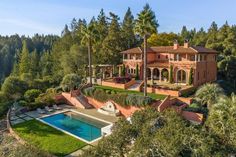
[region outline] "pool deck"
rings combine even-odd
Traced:
[[[11,125],[15,125],[19,123],[22,123],[29,120],[40,118],[46,116],[55,114],[63,112],[70,110],[74,110],[83,114],[85,114],[108,122],[113,123],[117,122],[119,119],[119,117],[116,117],[102,114],[96,111],[98,110],[94,108],[90,109],[85,109],[77,108],[73,106],[68,105],[64,104],[66,105],[61,105],[59,106],[63,109],[62,110],[58,110],[51,112],[47,112],[44,114],[40,114],[36,111],[31,111],[17,115],[13,112],[10,115],[10,121]],[[94,141],[96,142],[91,143],[85,147],[70,154],[65,157],[75,157],[81,155],[85,150],[97,145],[98,141]]]
[[[55,114],[69,110],[74,110],[93,117],[106,121],[113,123],[116,123],[114,122],[118,121],[119,117],[115,117],[102,114],[96,111],[98,110],[94,109],[85,109],[75,108],[74,106],[66,105],[61,105],[59,106],[63,109],[61,110],[51,112],[47,112],[44,114],[40,114],[36,111],[32,111],[24,113],[19,115],[15,115],[14,113],[11,113],[10,120],[11,120],[11,124],[13,125],[24,122],[30,120],[42,117],[53,114]]]
[[[77,111],[91,116],[95,117],[99,119],[101,119],[105,121],[107,121],[113,123],[117,122],[119,118],[119,117],[110,116],[102,114],[96,111],[98,110],[94,109],[82,109],[76,108],[78,109],[74,109]]]

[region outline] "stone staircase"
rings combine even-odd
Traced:
[[[129,87],[128,90],[137,91],[139,91],[139,88],[142,82],[143,81],[140,80],[136,81],[136,83]]]
[[[93,108],[91,104],[89,104],[86,98],[81,94],[78,96],[76,96],[76,98],[86,109]]]
[[[63,92],[62,95],[67,101],[67,102],[76,107],[80,108],[89,109],[87,108],[92,108],[92,105],[89,104],[87,100],[83,95],[79,93],[80,94],[72,93],[74,94]]]

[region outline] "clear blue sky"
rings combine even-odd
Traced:
[[[183,25],[185,25],[189,28],[193,28],[196,27],[197,29],[201,27],[208,28],[212,21],[216,21],[217,24],[222,25],[226,20],[231,24],[236,24],[236,0],[0,0],[0,35],[9,35],[17,33],[21,35],[32,35],[36,33],[45,34],[60,34],[65,24],[69,24],[72,18],[84,18],[88,20],[93,16],[97,16],[101,8],[104,8],[107,15],[111,11],[119,15],[121,19],[129,6],[135,16],[142,9],[145,3],[149,3],[152,8],[155,12],[160,25],[159,32],[179,32]]]

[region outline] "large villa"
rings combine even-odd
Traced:
[[[216,59],[217,51],[198,46],[190,46],[188,42],[185,42],[183,46],[180,46],[176,41],[173,46],[166,46],[152,47],[148,48],[147,53],[147,74],[148,80],[157,81],[159,82],[168,80],[168,75],[169,77],[172,70],[173,79],[173,83],[182,84],[189,84],[189,79],[191,72],[192,68],[193,85],[198,86],[203,84],[207,82],[211,82],[216,80],[217,76],[217,64]],[[123,63],[126,68],[126,73],[131,76],[135,76],[136,70],[136,66],[138,66],[139,72],[139,78],[142,79],[143,77],[143,50],[139,46],[135,48],[129,49],[122,52],[123,58]],[[122,66],[120,66],[119,71],[119,75],[121,75],[121,70]]]
[[[98,140],[111,134],[113,125],[121,116],[126,118],[130,121],[134,112],[141,110],[147,106],[151,106],[158,112],[162,112],[168,108],[172,108],[184,118],[194,123],[201,124],[204,118],[204,114],[187,109],[192,103],[192,98],[188,95],[199,86],[207,82],[212,82],[216,80],[217,71],[216,62],[217,51],[197,46],[190,46],[186,41],[182,47],[176,41],[173,46],[149,47],[147,53],[147,74],[148,78],[147,97],[143,95],[143,50],[139,47],[120,52],[123,56],[123,64],[118,65],[119,71],[119,76],[114,75],[114,65],[100,65],[94,69],[94,75],[98,69],[103,73],[99,84],[97,81],[94,85],[84,83],[76,90],[68,92],[60,92],[55,97],[55,104],[51,104],[43,109],[39,108],[33,110],[29,110],[22,106],[13,107],[8,113],[9,121],[14,129],[10,129],[11,133],[18,139],[21,139],[13,132],[21,129],[22,125],[29,123],[29,126],[36,123],[47,130],[53,128],[57,131],[65,133],[64,135],[73,142],[73,140],[79,140],[80,142],[76,149],[72,148],[64,154],[74,152],[76,155],[91,145],[96,145]],[[187,92],[188,96],[183,97]],[[30,130],[35,129],[29,127]],[[35,119],[38,121],[31,121]],[[37,132],[37,129],[33,131]]]

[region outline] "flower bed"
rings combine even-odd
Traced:
[[[132,80],[131,79],[130,77],[114,77],[113,80],[115,83],[119,83],[124,84]]]

